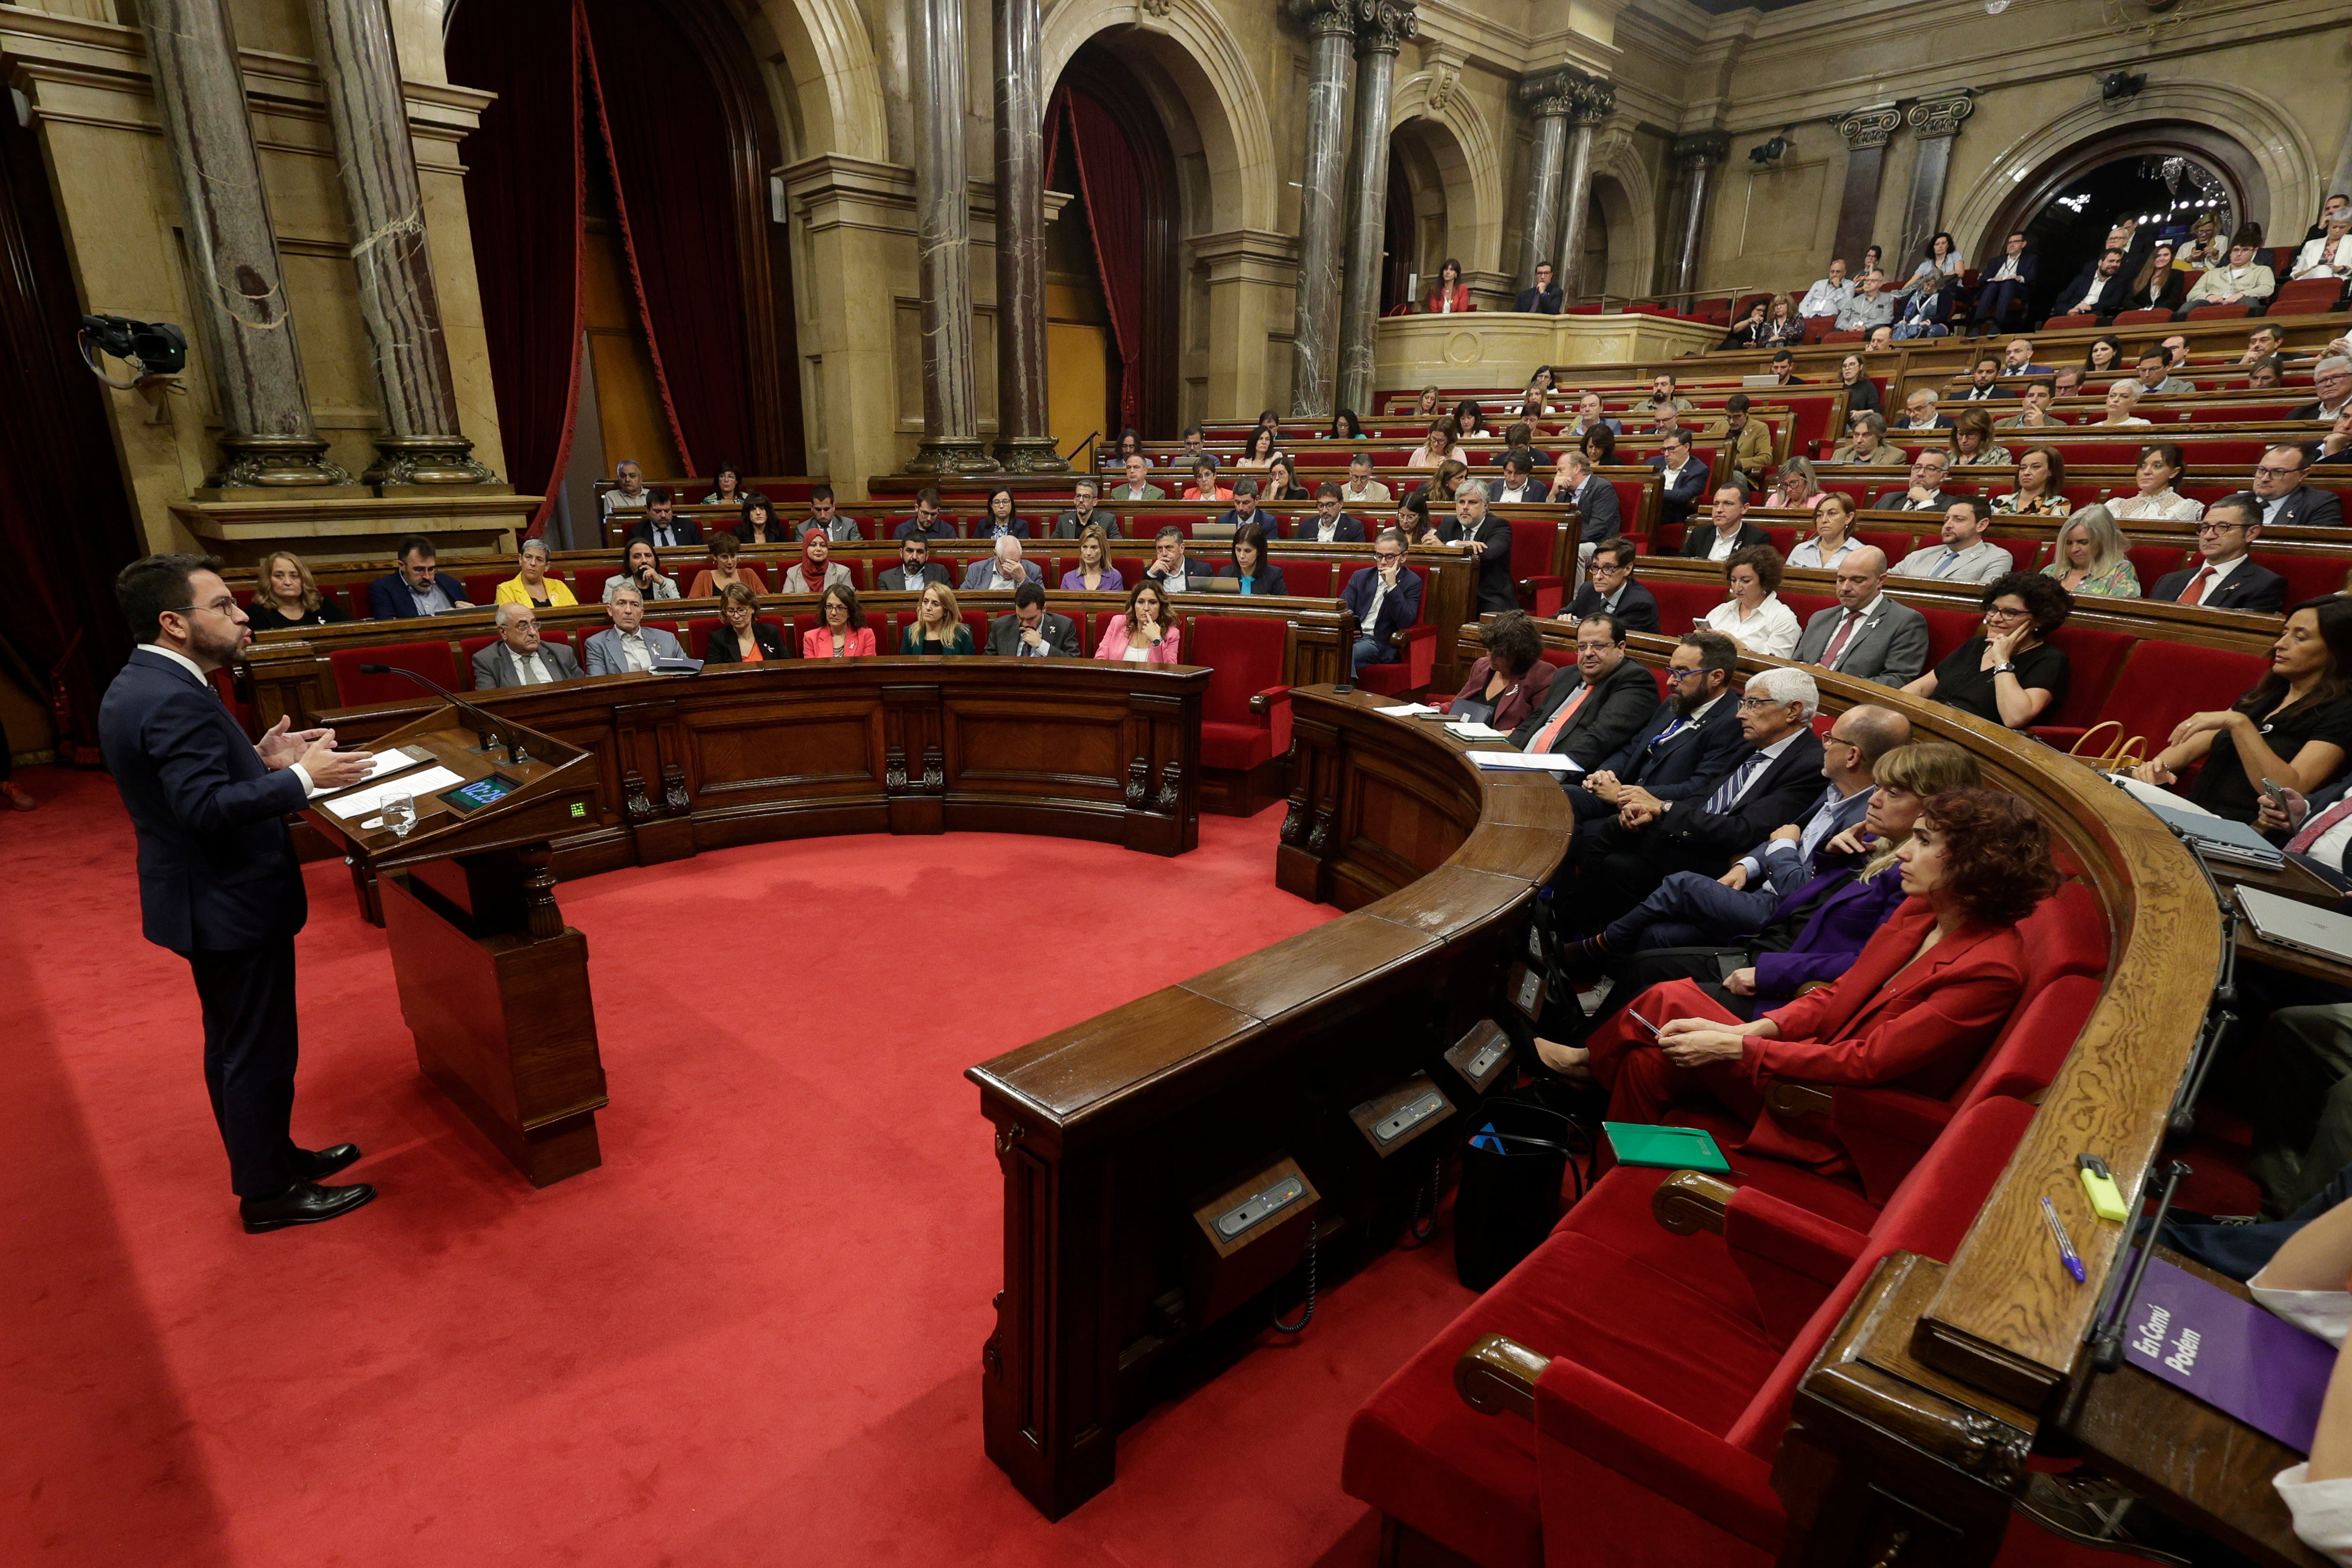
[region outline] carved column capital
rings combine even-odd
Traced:
[[[1836,121],[1836,129],[1852,152],[1884,147],[1902,121],[1901,113],[1891,105],[1853,111]]]
[[[1672,155],[1677,165],[1687,170],[1702,169],[1722,163],[1728,158],[1731,140],[1727,132],[1708,131],[1677,137],[1672,146]]]
[[[1613,112],[1616,106],[1614,84],[1602,78],[1586,78],[1574,89],[1570,113],[1572,124],[1595,125]]]
[[[1516,90],[1517,98],[1537,118],[1562,117],[1570,113],[1579,89],[1585,78],[1570,68],[1561,67],[1529,76],[1522,80]]]
[[[1284,0],[1282,12],[1286,18],[1304,26],[1310,37],[1331,35],[1353,35],[1354,0]]]
[[[1907,119],[1916,137],[1923,140],[1958,136],[1961,122],[1973,112],[1973,99],[1967,92],[1952,96],[1922,99],[1909,110]]]
[[[1382,53],[1392,55],[1399,53],[1403,43],[1418,37],[1418,21],[1412,0],[1354,0],[1356,37],[1359,55]]]

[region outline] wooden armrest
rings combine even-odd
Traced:
[[[1801,1081],[1775,1080],[1768,1089],[1765,1097],[1768,1109],[1777,1116],[1806,1116],[1828,1114],[1833,1105],[1831,1092],[1822,1086]]]
[[[1286,685],[1278,685],[1253,695],[1249,700],[1249,709],[1254,714],[1265,714],[1276,701],[1286,700],[1291,688]]]
[[[1724,1232],[1726,1210],[1736,1188],[1719,1178],[1698,1171],[1683,1170],[1667,1176],[1653,1193],[1653,1216],[1663,1228],[1675,1234],[1690,1235],[1703,1228],[1719,1235]]]
[[[1424,638],[1433,638],[1436,634],[1435,627],[1430,625],[1421,624],[1404,629],[1391,635],[1391,644],[1402,649],[1412,642]]]
[[[1551,1360],[1500,1334],[1485,1334],[1458,1358],[1454,1371],[1455,1386],[1466,1404],[1481,1414],[1513,1413],[1531,1421],[1535,1418],[1535,1386]]]

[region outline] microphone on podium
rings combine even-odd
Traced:
[[[519,764],[529,760],[527,750],[497,718],[423,674],[404,667],[382,664],[362,664],[359,672],[370,674],[394,674],[403,676],[446,699],[470,719],[479,742],[473,751],[487,756],[494,750],[492,733],[499,733],[506,745],[509,763]]]

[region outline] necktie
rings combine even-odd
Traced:
[[[1719,813],[1728,810],[1737,802],[1742,790],[1769,760],[1765,754],[1759,751],[1754,753],[1740,765],[1709,798],[1705,808],[1709,813]]]
[[[1588,685],[1580,687],[1555,714],[1548,725],[1535,738],[1528,749],[1531,754],[1547,753],[1592,688]]]
[[[1957,548],[1948,547],[1946,556],[1930,576],[1939,579],[1956,563],[1960,552]]]
[[[2202,566],[2181,594],[2179,602],[2189,605],[2200,605],[2208,581],[2214,576],[2215,567],[2209,561]]]
[[[1834,670],[1844,648],[1863,616],[1863,611],[1849,609],[1844,612],[1844,619],[1826,649],[1821,661],[1823,667]]]
[[[2352,813],[2352,793],[2346,798],[2314,816],[2290,840],[2286,847],[2289,852],[2307,853],[2318,841]]]

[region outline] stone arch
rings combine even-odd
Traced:
[[[1391,131],[1393,137],[1414,122],[1420,146],[1444,183],[1447,230],[1446,250],[1461,259],[1465,271],[1504,270],[1501,256],[1503,209],[1500,158],[1489,126],[1464,101],[1451,68],[1434,68],[1415,73],[1399,83],[1391,105]]]
[[[2021,183],[2081,144],[2106,141],[2127,121],[2174,120],[2198,125],[2235,145],[2244,154],[2235,172],[2243,183],[2244,218],[2259,223],[2270,233],[2282,220],[2291,228],[2304,224],[2306,209],[2315,210],[2322,177],[2311,145],[2296,120],[2256,89],[2234,82],[2226,88],[2187,81],[2152,84],[2120,106],[2092,99],[2017,136],[2002,148],[1945,224],[1969,256],[1991,254],[2002,237],[1992,233]]]
[[[771,73],[771,89],[784,103],[791,136],[787,162],[825,152],[881,162],[889,160],[889,149],[878,56],[861,13],[850,0],[756,0],[744,6],[746,30],[757,44],[761,29],[773,38],[780,62]]]
[[[1656,263],[1657,235],[1657,200],[1654,183],[1627,130],[1614,126],[1600,133],[1594,148],[1592,203],[1605,214],[1610,236],[1608,293],[1631,296],[1650,293]],[[1588,280],[1583,287],[1587,292],[1596,291]]]

